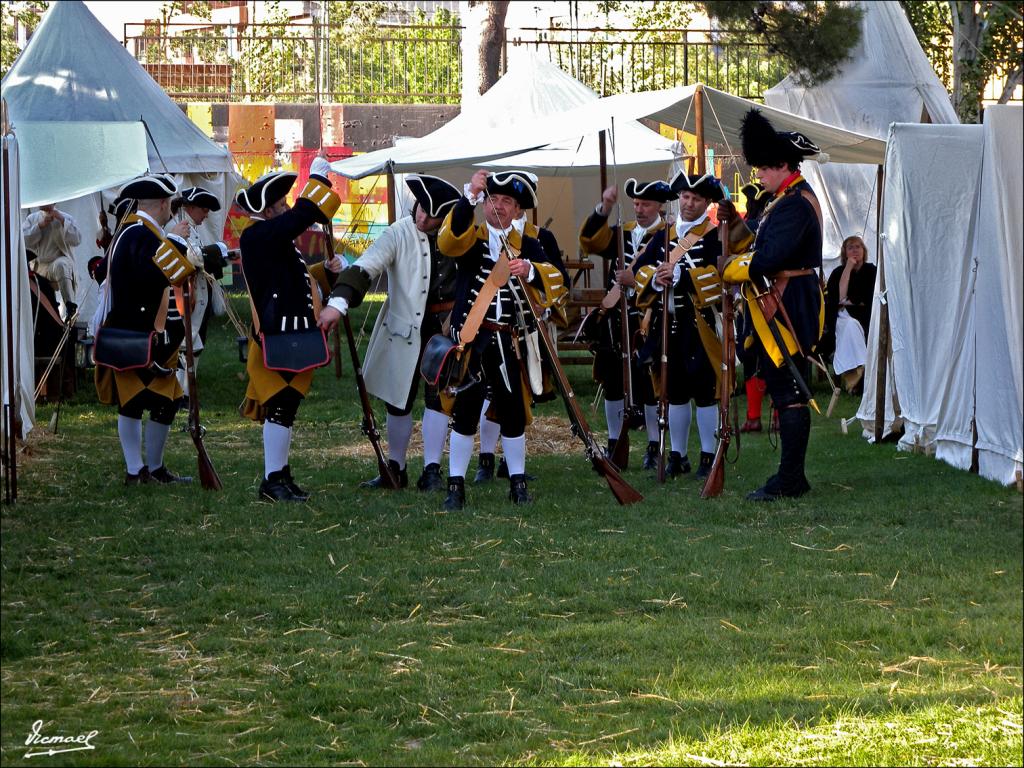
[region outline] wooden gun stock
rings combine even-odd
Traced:
[[[383,482],[384,486],[390,489],[396,489],[400,487],[398,479],[393,472],[383,452],[380,435],[369,396],[362,373],[361,365],[350,322],[347,312],[342,317],[347,339],[358,391],[363,411],[362,432],[368,437],[377,459],[379,475]]]
[[[185,329],[186,373],[189,390],[189,408],[188,429],[197,452],[198,470],[201,486],[208,490],[221,490],[223,486],[206,449],[203,438],[205,431],[200,422],[200,407],[195,370],[195,358],[193,344],[191,310],[191,277],[182,284],[183,306],[183,317]]]
[[[542,311],[527,288],[525,281],[517,277],[522,292],[527,298],[534,316],[542,345],[547,355],[557,388],[564,402],[572,427],[572,432],[583,441],[587,456],[594,468],[605,480],[619,504],[626,505],[642,501],[643,497],[638,491],[628,484],[598,445],[580,407],[573,390],[558,359],[557,350],[542,319]]]
[[[700,498],[705,499],[719,496],[724,489],[726,454],[731,441],[730,408],[735,370],[735,342],[734,309],[731,289],[724,279],[724,270],[729,257],[728,225],[722,222],[719,226],[719,236],[722,247],[722,255],[718,263],[719,272],[722,276],[722,348],[718,443],[711,470],[700,492]]]

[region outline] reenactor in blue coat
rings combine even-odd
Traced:
[[[325,171],[317,173],[315,168],[294,207],[290,207],[286,197],[298,175],[292,172],[270,172],[236,194],[236,202],[251,215],[252,222],[242,233],[240,240],[242,266],[253,308],[253,319],[248,348],[247,370],[249,380],[242,409],[243,415],[263,424],[264,471],[258,494],[260,500],[304,502],[310,495],[296,484],[288,464],[293,425],[300,404],[312,383],[313,369],[300,370],[310,361],[296,361],[295,372],[267,368],[263,358],[264,338],[286,333],[317,332],[319,310],[323,297],[329,294],[342,264],[340,257],[308,267],[292,241],[316,222],[328,227],[341,199],[331,189]]]
[[[640,182],[629,178],[624,185],[624,193],[633,200],[635,221],[610,226],[608,220],[617,202],[618,192],[614,185],[604,189],[601,201],[581,226],[579,244],[584,253],[597,255],[613,264],[605,288],[610,291],[616,285],[629,292],[629,332],[632,339],[641,329],[641,312],[635,305],[635,276],[644,265],[658,263],[663,259],[666,223],[662,216],[662,205],[674,198],[674,193],[665,181]],[[621,309],[618,304],[610,308],[594,310],[586,319],[583,334],[595,355],[592,377],[604,387],[606,421],[608,430],[608,456],[612,454],[625,417],[621,321]],[[643,404],[648,441],[643,467],[650,470],[656,467],[658,446],[657,400],[651,384],[648,367],[640,365],[634,354],[632,379],[634,404]],[[617,262],[621,228],[625,269],[620,270]]]
[[[646,265],[638,274],[638,307],[654,309],[652,328],[641,354],[642,359],[654,361],[653,373],[660,378],[660,365],[662,302],[667,300],[669,321],[667,365],[668,424],[671,450],[666,465],[666,475],[675,477],[692,471],[687,449],[692,418],[690,402],[694,403],[701,447],[697,478],[705,478],[710,472],[715,453],[721,364],[721,342],[717,334],[714,308],[721,297],[721,284],[717,269],[721,248],[718,231],[708,214],[709,205],[723,200],[724,190],[719,180],[711,174],[696,176],[680,172],[672,180],[671,189],[679,195],[680,215],[673,228],[670,252],[686,237],[697,238],[674,265],[662,260],[656,267]]]
[[[164,465],[164,449],[183,391],[175,375],[178,348],[184,337],[184,326],[172,293],[172,286],[180,286],[195,270],[185,255],[186,243],[175,236],[165,236],[162,228],[171,217],[171,198],[177,190],[172,178],[162,175],[150,175],[131,181],[121,190],[119,199],[125,202],[123,224],[112,244],[97,316],[98,336],[107,328],[156,334],[149,366],[117,370],[98,362],[95,373],[99,402],[118,405],[118,434],[126,465],[125,484],[191,482],[191,477],[178,477]],[[150,411],[143,430],[143,411]],[[145,435],[145,459],[142,452],[143,431]]]
[[[748,164],[756,168],[758,180],[773,197],[758,221],[755,235],[746,227],[730,204],[719,207],[719,219],[730,222],[730,239],[739,253],[752,245],[752,251],[728,264],[724,277],[728,282],[741,283],[755,332],[749,339],[759,352],[759,372],[779,413],[781,454],[778,472],[746,497],[755,501],[773,501],[783,497],[799,497],[811,489],[805,474],[805,460],[810,431],[810,394],[807,384],[809,370],[808,355],[812,354],[821,337],[825,318],[820,276],[822,253],[822,231],[820,207],[813,191],[800,173],[800,163],[805,158],[819,155],[820,149],[804,135],[796,132],[777,132],[759,110],[748,111],[741,128],[743,154]]]
[[[440,252],[457,260],[456,290],[451,329],[452,339],[457,339],[478,297],[490,294],[485,285],[501,256],[510,256],[510,278],[498,285],[469,349],[467,376],[480,381],[461,390],[451,405],[453,424],[450,440],[448,493],[444,507],[452,511],[465,507],[465,474],[471,459],[483,401],[487,397],[491,398],[491,417],[498,422],[510,480],[510,500],[516,504],[530,503],[525,472],[526,449],[525,428],[531,419],[530,405],[537,392],[533,389],[537,365],[543,361],[531,354],[528,339],[538,323],[522,285],[542,308],[554,306],[567,291],[563,273],[549,261],[539,241],[520,233],[512,224],[524,208],[536,206],[536,185],[527,175],[513,171],[490,174],[478,170],[466,188],[466,193],[449,212],[437,235]],[[485,222],[475,225],[475,207],[483,208]]]

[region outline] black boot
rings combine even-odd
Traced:
[[[687,456],[682,456],[676,451],[671,451],[666,464],[666,475],[671,478],[690,473],[692,468]]]
[[[184,484],[188,484],[192,482],[192,477],[188,476],[178,476],[171,472],[163,465],[149,472],[149,482],[153,482],[161,484],[173,484],[177,483]]]
[[[497,471],[497,477],[502,478],[509,478],[509,472],[507,463],[504,455],[499,461]],[[528,482],[536,481],[536,477],[526,472],[525,477]]]
[[[440,465],[436,463],[430,463],[425,466],[421,475],[416,484],[418,489],[422,491],[441,491],[444,487],[444,483],[441,476]]]
[[[617,443],[617,439],[609,438],[607,443],[606,456],[610,460],[615,450]]]
[[[458,511],[464,509],[466,502],[465,483],[463,477],[449,477],[447,486],[448,492],[445,500],[443,506],[446,511]]]
[[[525,474],[518,474],[510,476],[510,486],[509,497],[513,504],[519,505],[522,504],[528,504],[533,501],[533,497],[528,493],[527,482]]]
[[[285,481],[292,492],[300,501],[307,501],[310,497],[310,493],[298,486],[293,477],[290,470],[290,466],[286,464],[281,471],[285,473]]]
[[[407,488],[408,484],[408,477],[407,468],[400,468],[396,460],[389,459],[388,464],[394,476],[398,481],[399,488]],[[361,482],[359,488],[388,488],[387,484],[379,474],[377,477],[367,481]]]
[[[478,467],[474,479],[474,483],[481,483],[493,480],[495,471],[495,455],[492,453],[480,453],[478,461]]]
[[[289,502],[305,502],[306,499],[294,493],[289,485],[287,473],[283,469],[271,473],[261,484],[258,493],[258,500],[277,502],[282,501]]]
[[[150,476],[148,467],[144,465],[137,474],[126,473],[124,483],[127,486],[133,486],[145,484],[150,482]]]
[[[659,451],[659,441],[649,441],[646,452],[642,461],[642,468],[645,470],[656,470],[658,465]]]
[[[714,459],[714,454],[701,451],[699,465],[696,475],[697,478],[702,479],[707,478],[711,471]]]
[[[804,472],[806,451],[810,432],[810,413],[807,407],[796,408],[785,408],[779,411],[779,431],[781,450],[779,470],[762,487],[748,494],[746,498],[753,501],[773,501],[785,497],[795,498],[803,495],[811,489]]]

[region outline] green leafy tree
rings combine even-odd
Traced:
[[[959,0],[902,0],[901,4],[922,47],[945,86],[951,91],[954,107],[962,122],[969,123],[979,121],[985,90],[990,81],[1003,82],[1003,87],[997,99],[998,103],[1006,103],[1024,80],[1024,59],[1022,55],[1022,40],[1024,36],[1023,4],[1007,2],[963,2]]]
[[[6,74],[20,53],[20,49],[16,35],[18,25],[22,25],[30,36],[38,25],[43,15],[49,6],[49,2],[42,0],[32,0],[25,2],[5,2],[0,5],[0,77]]]
[[[701,3],[711,19],[715,20],[726,33],[739,34],[754,32],[767,43],[769,51],[783,58],[790,66],[800,83],[807,85],[815,85],[828,81],[836,74],[860,40],[860,26],[863,10],[854,4],[806,1],[770,2],[762,0],[714,0]]]

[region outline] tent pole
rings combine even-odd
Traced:
[[[876,377],[874,434],[875,443],[880,444],[884,435],[886,408],[886,383],[887,367],[890,343],[890,331],[887,302],[885,294],[885,277],[883,253],[882,222],[882,187],[884,179],[883,165],[879,165],[877,171],[876,239],[879,294],[882,298],[878,312],[879,331],[878,338],[878,357]]]
[[[604,190],[607,188],[607,150],[606,131],[602,130],[598,132],[599,152],[599,170],[600,190],[599,195],[603,195]],[[610,268],[610,261],[605,259],[601,259],[603,266],[603,281],[602,285],[607,285]]]
[[[694,108],[697,151],[697,173],[700,177],[706,173],[706,157],[703,114],[703,96],[702,85],[698,84],[695,88],[694,99]]]
[[[389,167],[387,173],[387,205],[388,225],[393,224],[396,220],[395,191],[395,180],[393,170]]]
[[[16,387],[20,382],[20,376],[15,376],[14,336],[13,327],[14,320],[12,307],[13,299],[12,282],[14,275],[14,268],[10,228],[11,215],[9,157],[7,138],[9,131],[5,101],[3,107],[2,163],[4,235],[3,250],[3,275],[5,312],[4,345],[3,353],[6,359],[8,403],[4,407],[3,421],[4,425],[3,455],[5,498],[5,503],[12,504],[17,500],[17,476],[16,431],[20,431],[19,420],[20,411]]]

